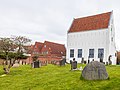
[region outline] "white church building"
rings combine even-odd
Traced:
[[[66,58],[67,62],[71,62],[69,61],[74,59],[73,58],[79,63],[84,60],[87,64],[88,63],[92,61],[98,61],[102,62],[106,64],[112,62],[112,65],[115,65],[116,63],[116,55],[115,38],[115,30],[114,26],[113,11],[111,12],[109,12],[95,15],[86,17],[78,18],[74,19],[69,30],[68,29],[67,38],[67,47]]]

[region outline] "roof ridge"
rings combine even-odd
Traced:
[[[46,42],[54,44],[65,45],[63,44],[57,43],[49,41],[45,41],[44,44]]]
[[[96,14],[86,16],[82,17],[74,18],[74,20],[79,19],[85,18],[88,17],[92,17],[104,14],[111,13],[112,13],[112,11],[108,11],[110,12],[107,12]]]
[[[39,43],[44,44],[41,42],[36,41],[35,43]]]

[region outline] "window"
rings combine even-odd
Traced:
[[[82,49],[78,49],[78,58],[82,58]]]
[[[89,49],[89,58],[94,58],[94,49]]]
[[[98,49],[98,58],[103,59],[104,55],[104,49],[102,48],[100,49]]]
[[[74,57],[74,49],[70,49],[70,58]]]
[[[113,36],[111,39],[112,43],[113,41]]]

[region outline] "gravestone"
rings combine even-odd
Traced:
[[[101,64],[103,61],[103,59],[101,57],[100,60]]]
[[[105,64],[105,62],[102,63]]]
[[[109,64],[110,65],[112,65],[112,61],[110,59]]]
[[[88,63],[89,65],[90,61],[88,58]]]
[[[60,66],[64,66],[66,61],[65,57],[64,59],[60,61]]]
[[[72,60],[70,60],[70,64],[72,64]]]
[[[97,61],[93,61],[91,62],[85,66],[85,67],[82,72],[82,77],[87,80],[103,80],[108,79],[108,75],[104,64]]]
[[[106,65],[108,65],[108,62],[106,62]]]
[[[90,62],[90,56],[88,56],[88,65]]]
[[[18,63],[18,61],[16,60],[12,67],[16,68],[20,66]]]
[[[84,58],[82,58],[81,62],[83,65],[84,61]]]
[[[86,61],[84,61],[84,64],[86,64]]]
[[[38,61],[34,61],[32,64],[32,68],[37,68],[41,67],[41,63]]]
[[[110,55],[108,59],[109,63],[109,65],[112,65],[112,61],[111,60],[112,56]]]
[[[77,61],[71,61],[71,70],[77,69]]]

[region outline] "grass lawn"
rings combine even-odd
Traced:
[[[34,69],[29,66],[31,65],[25,65],[21,66],[18,68],[12,68],[10,74],[3,77],[1,76],[3,73],[2,66],[0,66],[0,90],[120,90],[120,66],[106,66],[107,70],[108,73],[110,78],[109,80],[99,81],[92,81],[80,80],[81,71],[70,71],[70,66],[68,63],[68,65],[60,67],[61,66],[50,65],[39,68]],[[80,64],[77,66],[79,67],[82,65]]]

